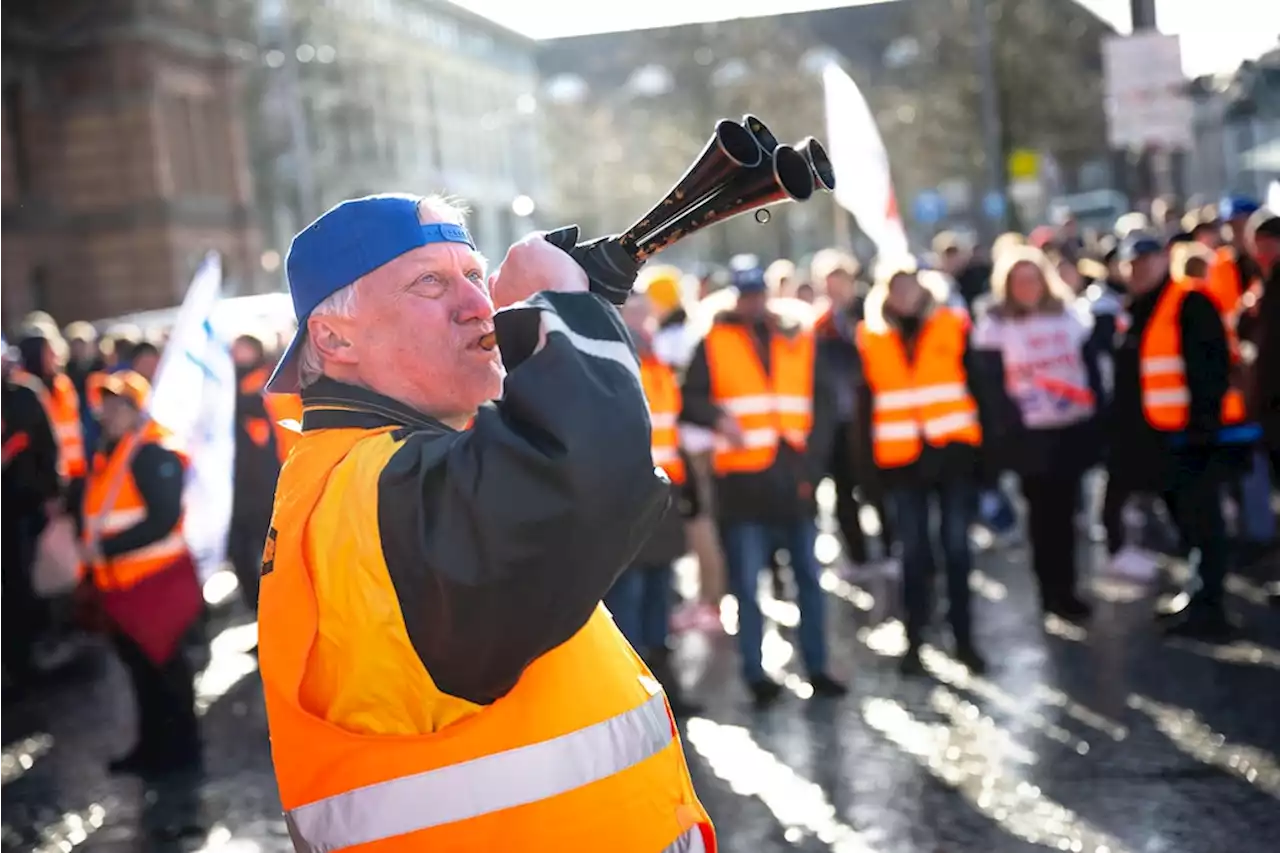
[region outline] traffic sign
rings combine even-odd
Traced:
[[[992,190],[984,195],[982,203],[983,210],[986,216],[992,220],[999,220],[1004,217],[1006,209],[1006,202],[1004,194]]]
[[[913,215],[916,221],[922,224],[934,224],[941,220],[947,213],[947,203],[941,194],[935,190],[924,190],[915,197],[913,204]]]

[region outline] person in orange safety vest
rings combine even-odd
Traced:
[[[137,746],[109,764],[110,772],[150,776],[197,769],[202,765],[199,731],[195,714],[194,676],[182,646],[182,638],[198,617],[202,602],[193,564],[183,534],[182,499],[187,459],[166,431],[146,417],[145,410],[151,389],[146,379],[132,370],[110,374],[101,385],[102,444],[95,456],[85,485],[83,560],[89,571],[88,583],[95,589],[120,660],[128,670],[138,710]]]
[[[700,708],[684,700],[672,663],[668,640],[674,579],[674,561],[687,552],[684,522],[688,506],[696,500],[679,442],[678,420],[682,401],[679,382],[674,371],[653,352],[653,335],[657,324],[651,301],[646,293],[632,293],[620,312],[639,354],[641,383],[650,411],[653,462],[671,481],[676,499],[628,569],[617,579],[604,601],[619,628],[665,686],[672,710],[680,717],[698,713]]]
[[[1111,416],[1107,495],[1103,512],[1112,553],[1118,553],[1122,543],[1121,508],[1131,492],[1163,494],[1188,545],[1199,552],[1197,588],[1181,610],[1167,615],[1165,626],[1170,634],[1222,639],[1231,632],[1222,604],[1228,552],[1219,492],[1223,481],[1248,469],[1252,444],[1260,430],[1247,421],[1243,394],[1234,384],[1230,340],[1215,302],[1192,280],[1173,281],[1163,245],[1154,237],[1140,232],[1129,236],[1121,246],[1121,258],[1128,268],[1129,323],[1116,350],[1115,393]]]
[[[683,387],[682,419],[717,432],[712,463],[715,477],[715,508],[725,549],[730,588],[737,601],[739,630],[737,636],[743,678],[757,708],[767,706],[779,699],[783,687],[764,671],[762,656],[764,624],[757,597],[758,576],[780,544],[789,551],[800,616],[798,636],[802,661],[816,697],[842,697],[848,689],[828,672],[824,597],[814,547],[816,538],[814,488],[823,475],[835,427],[834,394],[817,358],[813,329],[798,318],[784,317],[770,308],[770,291],[753,256],[742,256],[734,272],[736,303],[718,315],[690,361]]]
[[[949,303],[946,281],[934,273],[918,272],[912,258],[882,263],[867,299],[856,336],[864,379],[857,408],[860,420],[857,443],[867,476],[879,479],[894,521],[902,569],[908,648],[899,666],[906,675],[924,672],[919,656],[925,630],[931,620],[934,569],[930,503],[936,500],[940,514],[940,551],[944,557],[949,620],[957,659],[979,674],[986,666],[975,645],[971,624],[969,582],[972,560],[967,533],[974,514],[983,432],[969,368],[969,315],[964,308]]]
[[[589,290],[583,268],[537,233],[512,246],[498,271],[489,277],[457,207],[441,198],[386,194],[340,202],[294,238],[285,264],[299,328],[267,385],[270,393],[302,393],[302,435],[281,472],[260,573],[259,656],[278,790],[296,851],[545,850],[699,853],[716,849],[712,824],[696,796],[663,688],[621,633],[600,601],[659,522],[670,501],[670,483],[654,469],[649,415],[635,351],[615,308]]]

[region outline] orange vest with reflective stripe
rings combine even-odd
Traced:
[[[716,323],[707,334],[704,343],[711,383],[712,402],[725,413],[735,418],[745,437],[741,447],[733,446],[722,436],[717,436],[713,460],[714,471],[718,475],[764,471],[773,465],[780,441],[799,451],[805,450],[812,424],[815,341],[812,331],[801,330],[792,335],[775,332],[770,336],[770,367],[767,375],[757,349],[753,332],[738,324]]]
[[[660,686],[600,606],[574,637],[530,663],[513,689],[499,700],[430,734],[385,736],[350,732],[324,719],[324,709],[305,708],[301,693],[317,631],[317,579],[338,572],[365,572],[391,583],[377,537],[377,480],[401,442],[390,427],[376,430],[330,429],[305,433],[282,470],[263,566],[259,612],[260,662],[278,788],[294,848],[305,853],[345,850],[393,853],[400,851],[615,851],[619,853],[715,853],[711,822],[695,795],[671,714]],[[336,516],[345,519],[340,526],[323,523]]]
[[[871,391],[872,414],[871,421],[873,457],[878,468],[887,469],[908,466],[919,458],[925,442],[936,448],[955,443],[977,446],[983,441],[977,406],[969,392],[963,359],[968,335],[968,317],[957,311],[941,307],[927,319],[919,331],[913,360],[908,357],[900,332],[890,327],[873,329],[864,321],[858,325],[857,342],[866,379]]]
[[[679,454],[678,419],[682,404],[681,390],[671,367],[651,356],[642,357],[640,366],[642,386],[649,405],[652,433],[651,443],[654,464],[664,470],[672,483],[679,485],[685,483],[686,473],[684,463]]]
[[[1186,429],[1189,423],[1190,390],[1187,384],[1182,344],[1180,313],[1185,296],[1197,288],[1188,282],[1169,282],[1162,293],[1143,333],[1139,350],[1140,383],[1144,415],[1149,424],[1159,431],[1176,432]],[[1223,398],[1220,411],[1221,426],[1230,426],[1244,422],[1246,416],[1244,396],[1238,388],[1229,387]]]
[[[134,526],[146,517],[146,506],[132,475],[131,464],[137,449],[146,444],[160,443],[177,453],[185,468],[188,461],[185,455],[168,445],[169,437],[158,425],[148,422],[141,432],[131,434],[119,442],[108,457],[100,452],[96,454],[86,480],[84,500],[85,540],[105,538]],[[177,525],[162,539],[142,548],[103,560],[92,568],[95,586],[103,590],[126,589],[167,567],[180,558],[187,550],[181,518]]]
[[[64,374],[59,374],[55,377],[53,389],[49,389],[41,379],[19,368],[14,368],[15,372],[29,378],[30,386],[37,396],[46,415],[58,449],[57,465],[59,476],[65,479],[85,476],[86,466],[82,426],[79,416],[79,401],[73,382]]]
[[[80,418],[78,394],[72,381],[64,374],[58,373],[55,378],[52,389],[39,397],[44,405],[58,448],[58,471],[63,478],[79,478],[86,474],[86,463],[82,424]]]

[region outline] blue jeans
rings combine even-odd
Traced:
[[[768,564],[772,550],[779,545],[785,547],[790,554],[800,613],[798,636],[802,660],[809,677],[826,673],[826,653],[824,596],[819,584],[819,568],[814,553],[816,527],[812,519],[801,519],[787,524],[775,525],[747,522],[728,522],[720,525],[730,586],[738,604],[738,642],[744,679],[750,684],[766,680],[762,666],[763,618],[757,598],[759,574]]]
[[[670,564],[654,565],[632,565],[620,576],[605,597],[604,602],[619,629],[635,649],[643,655],[665,648],[667,636],[672,592],[673,568]]]
[[[947,584],[948,617],[957,645],[969,645],[972,639],[971,627],[969,577],[972,565],[968,534],[974,506],[972,486],[966,482],[953,482],[937,486],[895,489],[887,495],[887,502],[893,517],[902,566],[906,631],[909,644],[916,648],[923,642],[923,634],[932,617],[932,594],[935,582],[934,546],[931,531],[931,498],[936,497],[940,518],[939,530]]]

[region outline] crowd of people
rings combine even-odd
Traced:
[[[1228,566],[1274,558],[1273,484],[1280,478],[1280,216],[1238,197],[1173,222],[1129,214],[1108,235],[1082,234],[1072,220],[999,239],[985,252],[943,233],[927,257],[882,258],[869,270],[843,249],[822,250],[805,264],[736,257],[726,270],[693,277],[663,264],[646,268],[620,315],[640,356],[640,379],[649,405],[653,461],[676,487],[678,501],[604,597],[614,620],[667,690],[675,714],[697,709],[680,691],[669,642],[673,631],[720,631],[724,595],[734,596],[742,678],[755,704],[767,707],[783,690],[764,670],[758,582],[771,569],[776,594],[796,599],[800,658],[816,696],[839,697],[847,688],[828,668],[821,567],[815,551],[818,484],[830,478],[843,554],[837,569],[853,577],[876,573],[900,577],[908,648],[899,665],[904,674],[922,673],[920,650],[933,619],[936,574],[942,569],[954,656],[976,673],[986,669],[970,610],[971,525],[1005,526],[1011,472],[1024,501],[1031,565],[1045,614],[1088,621],[1092,609],[1079,581],[1081,527],[1092,529],[1089,472],[1107,472],[1099,522],[1116,572],[1140,573],[1151,544],[1134,536],[1133,514],[1164,504],[1179,548],[1195,566],[1193,587],[1160,619],[1169,633],[1219,641],[1235,630],[1222,594]],[[48,315],[31,315],[4,356],[4,667],[7,699],[38,682],[50,639],[64,639],[71,613],[37,595],[33,577],[44,533],[57,518],[73,521],[85,578],[131,678],[140,712],[138,747],[112,764],[115,771],[146,772],[197,765],[200,751],[183,637],[201,622],[190,560],[181,543],[184,452],[144,416],[163,343],[122,327],[99,337],[88,323],[58,327]],[[227,551],[248,608],[255,608],[276,483],[302,417],[301,397],[264,393],[278,353],[258,335],[244,334],[232,346],[238,381],[234,511]],[[673,563],[691,549],[699,565],[698,597],[675,608]],[[152,622],[160,600],[171,602],[163,631],[125,626]],[[865,506],[880,517],[878,548],[862,528]],[[1236,507],[1234,536],[1228,536],[1223,504]]]
[[[172,435],[147,418],[147,409],[165,338],[147,338],[137,327],[116,325],[100,337],[92,325],[78,321],[61,330],[48,314],[34,313],[23,320],[15,347],[3,347],[4,471],[3,657],[6,701],[17,701],[64,668],[84,649],[85,629],[106,632],[131,678],[139,712],[137,745],[111,764],[115,772],[145,772],[180,769],[200,764],[190,657],[183,649],[202,643],[204,607],[194,564],[183,537],[185,474],[190,462]],[[271,515],[276,478],[297,432],[284,425],[302,416],[297,396],[266,396],[261,392],[274,360],[262,336],[246,332],[231,345],[237,376],[235,493],[227,552],[246,605],[255,606],[262,549]],[[72,566],[59,565],[58,533],[69,532]]]

